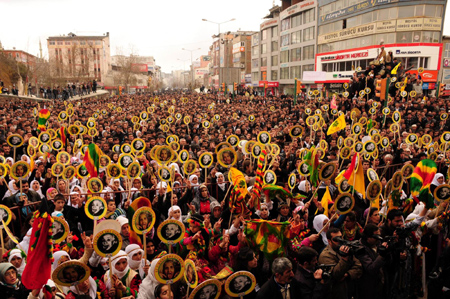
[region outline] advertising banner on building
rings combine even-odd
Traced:
[[[148,67],[147,64],[131,64],[131,68],[132,72],[146,72],[148,71]]]

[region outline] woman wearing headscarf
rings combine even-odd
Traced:
[[[33,180],[30,185],[31,189],[37,193],[38,193],[41,199],[43,199],[45,197],[43,193],[42,192],[40,183],[36,180]]]
[[[198,192],[197,194],[192,201],[191,204],[190,208],[193,213],[199,213],[202,215],[209,214],[212,212],[210,206],[211,202],[217,202],[217,201],[214,197],[210,196],[207,186],[203,184],[198,188]]]
[[[431,184],[430,189],[431,194],[434,194],[434,190],[439,186],[443,184],[444,184],[445,179],[443,174],[441,173],[436,173]],[[436,199],[435,202],[436,204]]]
[[[141,278],[143,278],[147,276],[150,265],[150,261],[147,260],[143,258],[144,251],[143,251],[139,245],[135,244],[129,244],[125,249],[125,251],[128,255],[128,259],[130,268],[138,273]]]
[[[0,293],[2,298],[15,299],[20,299],[27,298],[31,290],[26,289],[24,285],[22,284],[20,279],[18,275],[18,272],[14,265],[8,262],[9,263],[0,263]],[[37,296],[39,292],[39,290],[34,294]]]
[[[128,262],[128,256],[126,252],[121,249],[116,255],[112,257],[111,262],[111,267],[113,268],[108,270],[103,277],[103,281],[104,281],[110,295],[111,296],[117,298],[121,298],[133,295],[133,296],[137,298],[139,286],[141,283],[141,279],[138,273],[131,269]],[[121,297],[116,296],[121,293]]]
[[[26,263],[26,254],[22,251],[19,249],[12,249],[8,254],[8,262],[12,264],[13,264],[17,271],[19,276],[21,276],[25,267]]]
[[[16,185],[16,181],[13,179],[8,182],[8,188],[3,198],[4,199],[11,196],[16,193],[19,189],[20,188]],[[3,184],[5,183],[4,181]]]
[[[154,293],[155,289],[159,283],[156,279],[154,275],[156,265],[160,259],[159,258],[152,260],[151,265],[149,271],[149,275],[145,277],[140,286],[139,287],[139,298],[155,299]]]
[[[302,246],[312,246],[316,251],[320,253],[328,244],[328,239],[327,241],[326,232],[328,231],[329,225],[319,234],[321,235],[318,234],[327,223],[328,223],[329,219],[326,215],[321,214],[314,217],[313,224],[313,229],[310,236],[306,238],[301,242]]]
[[[81,295],[87,295],[91,298],[98,298],[107,299],[111,298],[105,285],[103,281],[99,280],[95,280],[90,276],[84,282],[80,283],[76,286],[71,286],[68,292],[64,299],[74,299]]]

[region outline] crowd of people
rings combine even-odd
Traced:
[[[25,161],[31,170],[22,178],[14,179],[9,172],[0,174],[0,202],[11,209],[10,229],[20,243],[16,244],[4,230],[5,261],[0,264],[0,293],[9,298],[45,298],[44,289],[51,290],[50,298],[188,298],[229,298],[225,281],[237,271],[249,271],[256,282],[240,277],[228,288],[236,290],[251,289],[240,298],[418,298],[427,294],[429,298],[450,298],[450,253],[448,200],[435,199],[433,207],[412,200],[411,175],[404,174],[399,192],[392,191],[392,177],[407,165],[415,166],[425,159],[435,160],[437,172],[430,186],[431,192],[448,181],[449,152],[445,132],[450,131],[449,104],[444,98],[426,97],[421,93],[404,97],[393,87],[389,101],[381,101],[372,94],[360,96],[360,87],[350,83],[348,97],[338,94],[325,98],[306,96],[294,104],[292,96],[262,97],[243,93],[233,99],[215,94],[166,93],[155,96],[133,95],[109,96],[75,102],[57,100],[46,106],[51,115],[46,122],[46,130],[38,132],[38,119],[33,117],[33,108],[44,109],[33,101],[0,102],[0,155],[4,157],[2,164],[11,172],[18,161]],[[67,237],[54,247],[53,271],[68,261],[78,261],[90,268],[90,277],[70,287],[62,286],[50,279],[42,289],[27,289],[21,282],[21,276],[27,266],[34,212],[44,200],[53,216],[63,218],[69,229]],[[380,181],[381,195],[374,201],[351,186],[352,208],[344,214],[333,204],[342,192],[340,173],[353,166],[354,156],[360,157],[365,188],[375,179]],[[97,221],[114,220],[120,228],[121,248],[110,259],[100,256],[94,248],[95,225],[88,213],[100,213],[103,207],[108,213]],[[191,287],[190,278],[173,279],[179,276],[180,264],[165,262],[159,275],[158,262],[170,253],[194,262],[199,284],[213,280],[220,281],[219,287],[207,286]],[[290,235],[283,243],[274,232],[261,232],[267,243],[278,244],[277,254],[270,254],[249,237],[251,224],[265,223],[282,228],[281,235]],[[148,198],[154,217],[154,225],[149,227],[149,216],[139,217],[138,230],[148,229],[144,244],[137,244],[132,223],[133,203]],[[330,179],[321,181],[299,168],[308,158],[309,153],[318,157],[318,168],[329,161],[337,165]],[[96,144],[101,152],[96,178],[91,173],[84,177],[79,170],[86,162],[84,145]],[[47,131],[53,139],[63,139],[60,127],[69,129],[63,148],[43,151],[41,139],[33,147],[33,141]],[[241,181],[249,191],[241,211],[236,210],[237,196],[231,179],[235,168],[243,176]],[[291,201],[269,192],[251,193],[264,185],[261,179],[261,164],[263,171],[273,171],[270,187],[284,192]],[[64,180],[52,165],[61,163],[61,150],[71,156],[62,162],[66,170],[74,165],[77,175]],[[175,225],[165,227],[164,239],[177,238],[182,229],[186,233],[173,244],[160,239],[160,225],[168,219],[176,221]],[[105,200],[107,207],[92,205],[91,211],[85,208],[87,201],[96,194]],[[327,135],[341,112],[345,118],[343,129]],[[23,137],[23,144],[14,148],[6,140],[15,133]],[[69,125],[92,128],[97,129],[72,136]],[[104,250],[110,250],[118,242],[111,236],[103,237]],[[373,140],[376,147],[369,152],[356,148],[358,144]],[[247,144],[260,145],[265,153],[255,155]],[[413,91],[414,80],[407,79],[406,88]],[[376,78],[382,69],[374,64],[373,73]],[[60,113],[73,109],[73,114],[62,118]],[[372,77],[370,70],[363,77]],[[261,132],[267,133],[263,140]]]

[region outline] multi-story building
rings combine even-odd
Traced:
[[[384,0],[319,0],[317,52],[316,59],[316,72],[311,74],[316,83],[324,83],[327,89],[333,91],[342,91],[342,83],[347,82],[358,68],[365,70],[369,63],[375,59],[383,46],[386,53],[390,52],[411,72],[416,74],[419,67],[423,67],[425,71],[422,75],[424,83],[424,89],[435,89],[435,84],[438,80],[438,75],[442,62],[442,32],[444,16],[445,0],[423,0],[419,1],[405,0],[388,1]]]
[[[239,85],[246,86],[251,86],[251,55],[252,57],[251,49],[252,35],[256,33],[253,31],[238,31],[234,36],[232,42],[232,56],[233,54],[232,62],[234,68],[240,69],[239,76],[240,81],[235,82]]]
[[[36,64],[38,58],[35,56],[26,52],[21,50],[17,50],[14,46],[12,50],[10,50],[0,49],[0,50],[3,54],[4,55],[9,57],[13,59],[18,62],[22,63],[28,66],[29,67],[34,67]]]
[[[443,36],[442,43],[443,41],[443,48],[442,59],[443,57],[442,66],[443,66],[441,76],[441,83],[443,83],[450,86],[450,36]],[[450,94],[450,89],[449,92]]]
[[[81,82],[96,79],[102,86],[102,82],[111,68],[110,43],[109,31],[104,36],[80,36],[73,33],[67,35],[48,37],[47,43],[52,76],[65,79],[69,82]]]

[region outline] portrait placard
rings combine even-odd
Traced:
[[[95,251],[98,255],[102,257],[113,256],[118,253],[121,249],[123,240],[121,236],[118,232],[113,229],[106,229],[97,233],[94,238],[93,246]]]
[[[4,223],[5,227],[6,226],[11,222],[12,218],[12,213],[8,206],[2,205],[0,205],[0,219],[4,221],[1,224],[0,222],[0,227],[3,228],[4,228],[3,224]]]
[[[341,215],[349,213],[353,208],[355,204],[355,202],[353,196],[349,193],[345,193],[341,194],[336,198],[334,206],[336,211]]]
[[[52,233],[52,237],[53,243],[58,244],[65,240],[69,232],[69,228],[68,224],[64,219],[60,217],[52,216],[53,220]]]
[[[102,197],[98,196],[94,196],[90,198],[89,198],[85,205],[85,212],[87,216],[91,219],[98,218],[96,219],[100,219],[102,218],[106,215],[107,211],[107,206],[106,202]]]
[[[91,272],[88,266],[76,260],[70,260],[72,261],[67,261],[59,265],[52,273],[52,280],[57,284],[63,286],[72,286],[77,285],[83,282],[89,278]]]
[[[134,231],[139,234],[143,234],[145,230],[145,232],[149,232],[153,227],[155,223],[156,219],[155,213],[151,207],[146,207],[144,206],[135,211],[135,212],[132,219],[132,226]]]
[[[255,276],[251,273],[247,271],[240,271],[235,273],[228,277],[225,283],[225,287],[224,288],[227,294],[232,297],[242,297],[249,294],[255,289],[256,285],[256,280]]]
[[[29,174],[30,170],[30,166],[27,162],[23,161],[18,161],[12,165],[10,173],[11,177],[17,180],[25,178]]]
[[[157,233],[158,236],[163,243],[170,244],[175,244],[179,242],[184,238],[185,232],[185,228],[183,224],[179,221],[172,219],[168,219],[163,222],[158,226]]]
[[[218,299],[221,293],[222,285],[222,284],[219,280],[215,279],[210,279],[205,281],[196,287],[192,293],[190,294],[189,299]]]
[[[229,168],[235,165],[237,161],[237,155],[234,149],[232,148],[223,148],[218,152],[217,157],[219,164],[226,168]]]

